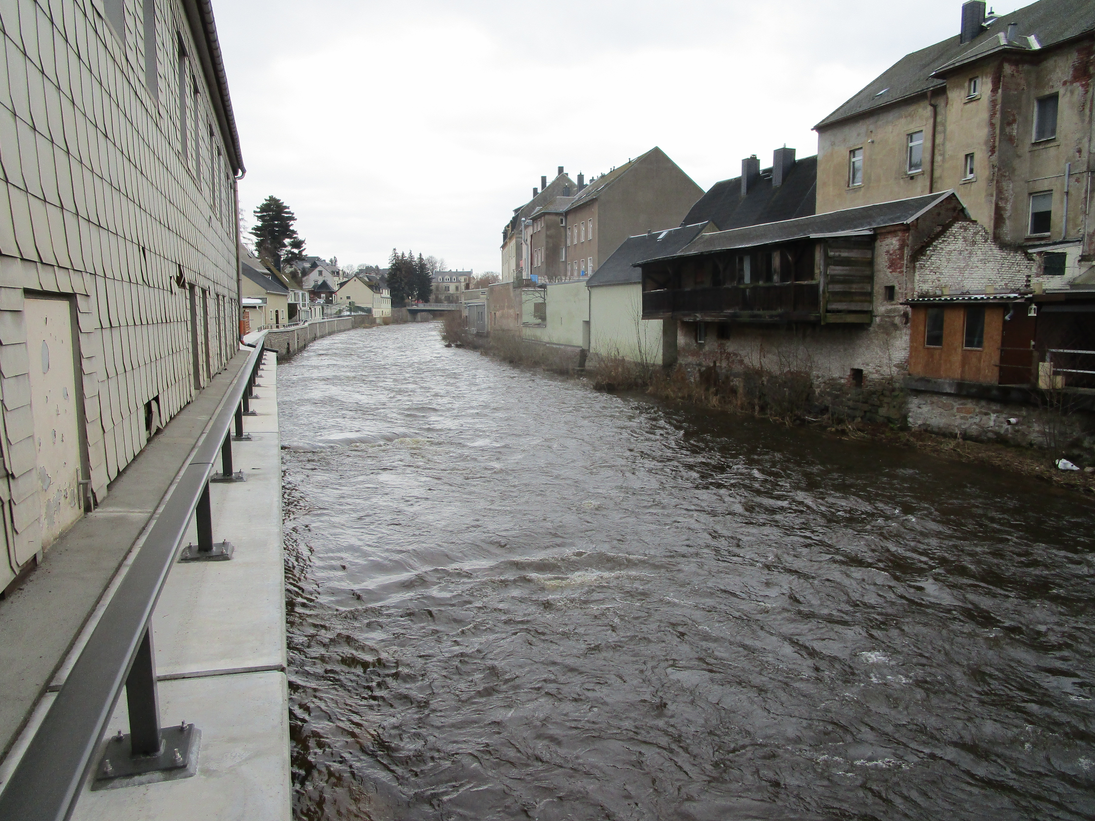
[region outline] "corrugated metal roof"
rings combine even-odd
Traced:
[[[909,305],[930,304],[978,303],[1009,302],[1025,299],[1024,295],[1017,293],[1009,293],[1005,294],[954,294],[920,297],[910,299],[903,303]]]

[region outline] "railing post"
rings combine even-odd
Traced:
[[[222,472],[213,476],[210,481],[219,483],[230,482],[240,482],[245,481],[244,471],[234,472],[233,467],[232,442],[233,439],[231,431],[226,429],[221,451]]]
[[[147,627],[126,682],[126,692],[130,723],[131,751],[134,756],[146,756],[159,754],[162,744],[157,686],[152,641],[152,628]]]
[[[195,512],[195,520],[197,532],[197,545],[189,544],[183,549],[179,562],[209,561],[226,561],[231,559],[235,547],[227,541],[214,544],[213,536],[209,482],[207,480],[200,496]]]
[[[130,728],[129,736],[120,733],[108,740],[97,770],[92,789],[105,787],[115,780],[144,775],[151,772],[189,771],[195,745],[200,735],[191,724],[184,723],[165,729],[161,727],[151,625],[147,625],[127,677],[125,685]]]

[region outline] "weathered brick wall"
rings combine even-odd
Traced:
[[[915,262],[915,296],[922,297],[947,293],[956,294],[963,293],[982,294],[991,292],[1006,293],[1029,288],[1036,269],[1036,262],[1024,252],[1006,250],[996,245],[985,228],[976,222],[962,221],[953,224],[921,253]]]
[[[85,454],[92,491],[98,498],[147,441],[146,412],[153,402],[161,421],[171,418],[237,350],[236,201],[232,169],[182,5],[176,0],[156,3],[155,38],[146,41],[143,3],[122,3],[125,18],[120,30],[103,18],[101,5],[93,0],[0,2],[0,260],[0,393],[3,397],[1,486],[8,564],[35,552],[40,533],[34,475],[34,419],[30,407],[23,301],[27,293],[65,298],[75,307]],[[155,61],[146,61],[145,45],[154,46]],[[190,58],[179,60],[179,38]]]

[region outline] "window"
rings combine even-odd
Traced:
[[[1036,103],[1034,130],[1034,142],[1056,138],[1058,106],[1058,94],[1054,94],[1039,98]]]
[[[585,224],[583,221],[580,225],[580,241],[583,242],[585,241]]]
[[[984,307],[978,306],[976,307],[968,307],[966,311],[966,318],[964,344],[965,349],[982,349],[984,340],[985,312]]]
[[[907,135],[907,172],[911,174],[921,173],[922,168],[924,132],[920,130]]]
[[[972,180],[975,176],[975,153],[969,153],[964,156],[963,171],[963,180]]]
[[[568,228],[566,234],[566,245],[569,247],[571,244],[571,230],[572,229]]]
[[[850,368],[849,381],[852,387],[857,388],[862,388],[864,384],[864,371],[860,368]]]
[[[944,329],[944,309],[940,307],[927,308],[926,319],[926,324],[925,347],[942,347],[943,343]]]
[[[893,285],[884,286],[884,298],[886,302],[891,302],[895,301],[896,297],[896,287]]]
[[[1063,276],[1065,272],[1066,262],[1066,254],[1062,252],[1047,252],[1043,254],[1043,276]]]
[[[187,54],[183,45],[181,34],[178,34],[178,81],[179,95],[178,106],[180,149],[185,164],[189,163],[188,127],[189,121],[187,114],[188,110],[189,82],[189,68]]]
[[[706,334],[706,326],[704,322],[697,322],[695,328],[695,338],[696,344],[701,345],[705,344]]]
[[[1052,200],[1052,192],[1040,192],[1030,196],[1030,211],[1029,234],[1036,235],[1049,234],[1051,230]]]
[[[979,96],[980,90],[979,76],[969,77],[967,85],[967,99],[972,99]]]
[[[593,272],[592,260],[592,257],[587,258],[587,269],[589,272],[591,276]]]
[[[143,23],[145,84],[147,89],[154,97],[158,96],[158,78],[157,55],[155,0],[143,0]]]
[[[849,156],[849,187],[861,186],[863,182],[863,148],[851,149]]]
[[[751,284],[751,257],[746,254],[736,256],[737,270],[737,281],[741,284]]]
[[[588,226],[587,235],[589,240],[592,240],[593,236],[593,221],[591,217],[588,221]]]

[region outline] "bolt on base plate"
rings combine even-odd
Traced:
[[[189,777],[195,773],[198,743],[201,734],[194,725],[184,723],[161,729],[161,748],[158,754],[146,756],[132,756],[131,735],[120,733],[108,740],[96,771],[96,776],[91,788],[95,790],[132,785],[149,781]]]
[[[241,470],[230,475],[220,474],[221,473],[215,474],[210,477],[210,482],[217,483],[242,482],[246,480],[243,470]]]
[[[198,545],[189,544],[183,550],[179,558],[179,562],[216,561],[228,561],[233,557],[234,547],[231,543],[224,541],[213,545],[212,550],[206,551],[200,550]]]

